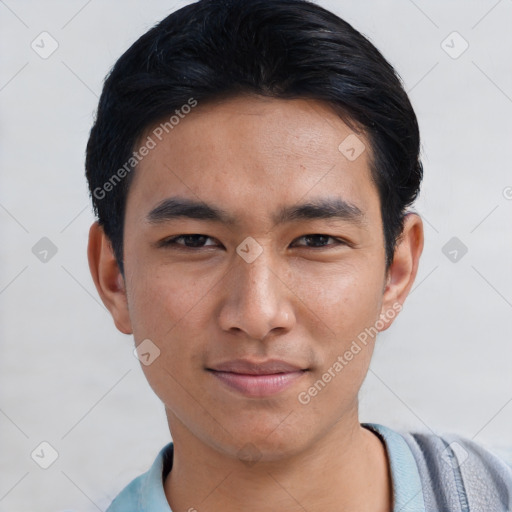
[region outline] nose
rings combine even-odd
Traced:
[[[283,333],[289,331],[293,326],[295,319],[292,303],[294,295],[288,285],[285,273],[270,253],[270,249],[265,248],[261,254],[249,264],[237,255],[233,264],[233,269],[227,274],[219,318],[220,325],[223,330],[234,333],[243,331],[248,338],[261,340],[267,336],[273,331]]]

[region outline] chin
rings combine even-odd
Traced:
[[[294,455],[306,448],[311,441],[309,438],[311,431],[306,438],[306,431],[297,425],[296,429],[289,425],[284,426],[283,418],[278,422],[274,416],[272,421],[265,422],[259,421],[247,424],[242,420],[236,422],[225,430],[233,432],[233,436],[225,438],[223,443],[216,443],[219,449],[225,453],[244,462],[249,466],[258,462],[270,462],[285,459]]]

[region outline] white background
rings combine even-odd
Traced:
[[[0,172],[0,288],[1,334],[0,383],[0,511],[103,511],[122,487],[149,467],[160,448],[170,440],[162,405],[152,393],[132,352],[133,339],[117,332],[91,281],[86,258],[87,233],[93,218],[84,175],[84,150],[105,74],[132,42],[160,19],[189,2],[92,0],[88,1],[37,1],[1,0],[0,5]],[[512,139],[512,0],[359,1],[329,0],[318,3],[336,12],[369,38],[399,71],[420,121],[425,178],[416,209],[424,219],[426,242],[416,284],[397,322],[379,338],[369,374],[361,391],[361,421],[381,423],[395,429],[458,433],[491,447],[511,448],[512,421],[512,168],[509,157]],[[60,455],[54,464],[44,471],[29,456],[43,440],[51,444]],[[30,46],[42,31],[48,31],[60,46],[48,59],[42,59]],[[470,45],[456,60],[446,53],[441,43],[456,30]],[[443,246],[455,235],[468,247],[468,253],[455,264],[442,253]],[[47,237],[57,246],[57,254],[44,264],[31,251],[40,238]],[[453,36],[446,43],[460,50],[462,41]]]

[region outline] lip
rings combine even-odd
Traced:
[[[250,375],[269,375],[294,372],[305,370],[305,368],[295,364],[289,363],[283,360],[271,359],[259,362],[245,359],[234,359],[236,360],[227,361],[208,368],[209,370]]]
[[[300,367],[300,366],[276,359],[260,362],[238,359],[219,364],[212,368],[206,368],[212,375],[230,388],[237,391],[246,396],[251,397],[264,397],[274,395],[285,390],[295,383],[308,370]]]

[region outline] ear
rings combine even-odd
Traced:
[[[126,294],[125,282],[118,265],[110,241],[99,224],[95,221],[89,231],[88,254],[88,259],[90,271],[97,290],[104,304],[110,312],[118,330],[125,334],[132,334],[132,330]]]
[[[415,280],[424,243],[423,223],[420,216],[415,213],[411,212],[406,214],[404,221],[404,228],[396,246],[393,261],[388,271],[386,285],[384,290],[383,299],[380,317],[385,325],[380,331],[384,331],[392,324],[397,312],[401,311],[404,302]]]

